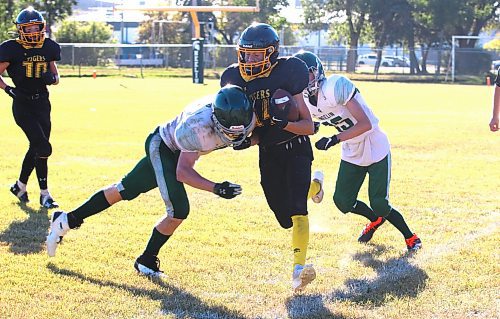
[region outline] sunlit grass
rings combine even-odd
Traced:
[[[279,227],[267,205],[260,187],[256,148],[238,152],[223,150],[204,156],[196,166],[200,173],[215,181],[229,180],[243,185],[243,195],[233,200],[221,199],[212,194],[187,187],[191,204],[191,215],[160,252],[162,267],[169,279],[162,283],[153,283],[135,274],[132,263],[144,248],[154,224],[165,210],[156,189],[131,202],[121,202],[103,213],[87,219],[80,229],[69,233],[55,258],[48,259],[45,248],[49,212],[39,208],[36,180],[33,175],[28,186],[31,202],[25,207],[19,205],[8,189],[18,176],[27,141],[13,120],[8,95],[0,95],[0,182],[0,202],[3,208],[0,214],[0,318],[497,318],[500,281],[498,255],[500,199],[500,134],[488,132],[493,90],[485,86],[473,86],[358,82],[358,86],[391,139],[393,165],[391,189],[391,203],[402,212],[410,226],[423,239],[424,249],[412,258],[405,258],[402,236],[388,222],[376,234],[371,245],[360,245],[355,241],[366,220],[350,214],[342,215],[331,202],[340,153],[340,148],[315,153],[314,168],[325,171],[325,200],[320,205],[310,204],[311,233],[309,259],[316,267],[319,276],[302,295],[291,293],[291,269],[290,232]],[[99,78],[64,78],[59,86],[51,88],[53,154],[49,161],[49,184],[53,195],[65,210],[72,210],[100,188],[120,180],[144,154],[144,143],[147,136],[157,125],[174,117],[185,104],[200,96],[216,92],[219,82],[207,79],[207,85],[193,85],[190,79],[150,78]],[[333,130],[322,128],[318,136],[334,134]],[[359,198],[367,200],[366,187],[362,187]]]

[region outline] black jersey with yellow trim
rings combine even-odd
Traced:
[[[46,86],[42,79],[41,75],[50,70],[49,63],[53,61],[59,61],[61,58],[61,50],[59,44],[49,38],[45,38],[43,45],[39,47],[26,47],[14,39],[5,41],[0,44],[0,62],[8,62],[7,71],[15,86],[22,91],[26,93],[38,93],[47,91]]]
[[[277,89],[282,89],[288,91],[292,95],[301,94],[303,90],[307,87],[309,79],[309,75],[307,67],[305,63],[299,59],[294,57],[280,57],[277,61],[270,72],[263,76],[251,80],[247,82],[242,78],[237,64],[230,65],[222,74],[220,83],[221,87],[230,84],[236,85],[242,87],[253,104],[255,114],[257,118],[256,127],[254,131],[259,137],[261,146],[270,146],[292,139],[296,134],[284,130],[272,124],[269,113],[270,101],[271,97]]]

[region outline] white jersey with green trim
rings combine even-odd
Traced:
[[[379,121],[367,104],[353,83],[346,77],[339,75],[332,75],[322,82],[321,86],[318,91],[317,100],[317,105],[313,105],[307,97],[307,93],[304,90],[304,99],[308,107],[313,118],[320,121],[322,125],[333,126],[340,132],[344,131],[355,125],[357,121],[346,106],[347,102],[354,98],[360,104],[364,112],[367,116],[372,126],[370,130],[362,134],[342,143],[342,159],[348,162],[361,166],[368,166],[381,160],[390,152],[390,145],[387,136],[378,126]]]
[[[209,97],[203,98],[192,103],[185,108],[176,118],[171,121],[159,126],[159,132],[162,139],[172,152],[178,150],[186,152],[200,152],[207,153],[214,150],[229,146],[220,136],[212,119],[212,114],[211,101],[213,101],[213,96]]]

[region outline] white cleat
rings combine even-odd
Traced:
[[[313,265],[309,264],[304,266],[300,265],[296,265],[293,274],[292,288],[293,288],[295,292],[301,291],[302,290],[311,282],[316,278],[316,273],[313,267]]]
[[[57,211],[52,214],[51,222],[50,231],[47,237],[47,242],[46,240],[48,256],[54,257],[56,253],[57,246],[60,242],[65,234],[70,230],[67,217],[67,213],[61,211]]]
[[[313,178],[312,180],[320,184],[320,191],[315,195],[311,198],[314,203],[319,203],[323,200],[324,192],[323,187],[324,175],[322,171],[315,171],[313,174]]]

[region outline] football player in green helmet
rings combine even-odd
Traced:
[[[339,169],[333,200],[338,209],[344,213],[352,213],[363,216],[370,221],[363,229],[358,239],[361,243],[369,242],[377,229],[387,220],[399,230],[405,239],[408,251],[415,251],[423,247],[420,238],[410,230],[403,217],[389,202],[389,188],[391,172],[391,163],[390,144],[386,134],[379,127],[379,121],[363,98],[356,86],[346,77],[338,75],[332,75],[327,78],[322,73],[323,68],[319,59],[313,52],[301,51],[294,56],[304,61],[309,71],[309,86],[303,93],[306,104],[312,116],[323,124],[329,126],[334,126],[339,133],[330,137],[322,137],[315,145],[317,149],[325,151],[342,142],[342,157]],[[369,175],[369,194],[370,206],[357,198],[360,189],[367,174]]]
[[[144,252],[136,259],[134,267],[140,274],[157,277],[162,276],[158,255],[160,250],[177,228],[189,215],[189,203],[184,184],[213,193],[225,199],[231,199],[241,194],[242,190],[239,185],[226,181],[217,183],[203,177],[194,168],[195,162],[203,155],[212,151],[241,143],[253,129],[255,118],[252,107],[246,95],[240,87],[230,85],[222,88],[214,98],[199,100],[189,105],[176,118],[159,126],[146,138],[146,154],[122,180],[97,192],[80,206],[69,212],[57,211],[52,215],[49,235],[47,237],[47,250],[49,256],[54,256],[59,243],[69,230],[80,227],[85,219],[103,211],[121,200],[132,200],[142,193],[158,187],[165,206],[165,213],[155,226]]]

